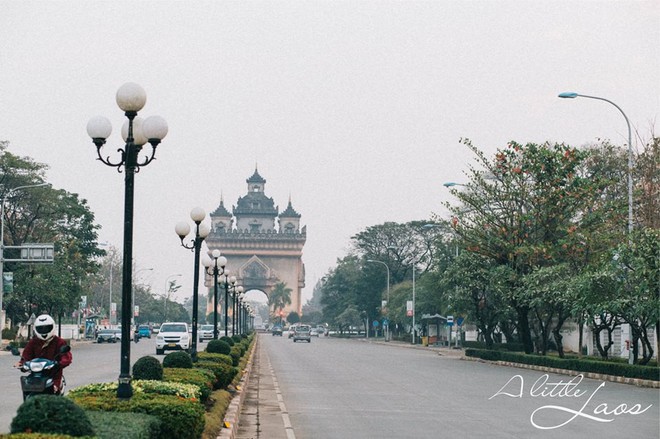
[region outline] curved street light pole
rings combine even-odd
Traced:
[[[136,116],[146,103],[146,93],[142,87],[134,83],[126,83],[119,88],[116,95],[116,102],[127,118],[122,130],[125,146],[119,149],[121,159],[116,162],[102,156],[101,150],[112,130],[111,122],[101,115],[93,118],[87,123],[87,131],[97,149],[98,160],[108,166],[116,168],[118,172],[124,172],[125,178],[124,221],[122,282],[122,328],[120,370],[117,395],[121,399],[129,399],[132,395],[130,368],[130,325],[132,294],[132,272],[133,222],[134,196],[134,176],[141,168],[151,163],[155,157],[157,146],[166,135],[168,130],[166,121],[159,116],[152,116],[144,120]],[[151,154],[139,161],[139,155],[145,143],[150,143],[152,148]]]
[[[164,302],[163,319],[165,321],[167,321],[167,303],[169,300],[171,288],[170,285],[170,279],[171,279],[175,277],[180,277],[183,275],[181,274],[172,274],[166,278],[165,298]]]
[[[211,252],[211,259],[205,259],[202,261],[206,269],[206,274],[213,276],[214,293],[213,294],[213,338],[218,340],[218,317],[217,313],[218,303],[218,279],[219,275],[223,274],[227,263],[226,257],[222,256],[219,250],[216,249]]]
[[[198,311],[198,296],[200,255],[201,245],[204,240],[210,233],[210,226],[206,223],[202,222],[206,216],[206,212],[201,207],[197,207],[192,209],[190,216],[195,224],[195,234],[193,239],[189,245],[185,244],[184,240],[190,231],[190,225],[186,222],[179,222],[175,227],[175,231],[181,241],[181,245],[185,248],[192,250],[194,253],[194,272],[193,295],[192,328],[191,355],[193,362],[197,362],[197,333]]]
[[[632,177],[633,167],[632,144],[631,126],[628,117],[618,105],[612,101],[605,98],[580,94],[573,92],[562,92],[557,97],[573,99],[579,97],[604,101],[616,107],[623,116],[627,124],[628,136],[628,226],[629,242],[631,238],[630,235],[633,229],[633,186]]]

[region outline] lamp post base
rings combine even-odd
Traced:
[[[133,393],[131,383],[131,376],[126,377],[120,375],[118,382],[117,397],[120,399],[130,399]]]

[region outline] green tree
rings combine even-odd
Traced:
[[[269,306],[271,309],[274,316],[279,316],[279,311],[281,311],[286,305],[290,305],[292,303],[291,299],[291,295],[292,289],[287,287],[285,283],[279,281],[275,286],[269,297]]]

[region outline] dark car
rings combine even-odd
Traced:
[[[271,331],[271,332],[273,336],[281,336],[283,335],[283,331],[281,326],[276,325],[275,327],[274,325]]]
[[[110,343],[116,343],[120,338],[122,334],[116,332],[118,331],[114,329],[103,329],[98,331],[96,342],[99,343],[107,342]]]

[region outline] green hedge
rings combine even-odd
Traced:
[[[161,433],[159,438],[166,439],[199,439],[204,429],[204,406],[198,402],[176,396],[141,393],[135,393],[130,400],[118,400],[116,392],[108,391],[93,395],[68,395],[74,402],[85,410],[98,411],[123,412],[143,413],[155,416],[161,421]]]
[[[216,389],[224,388],[228,386],[232,381],[234,377],[237,373],[237,369],[230,365],[223,363],[211,361],[198,361],[195,365],[196,368],[204,369],[209,370],[213,372],[217,380],[215,386]]]
[[[161,433],[161,421],[155,416],[139,413],[127,413],[96,411],[85,411],[96,432],[96,437],[100,439],[113,439],[120,438],[143,439],[155,439],[159,437]]]
[[[210,361],[215,362],[224,363],[228,365],[233,365],[233,361],[231,356],[226,354],[222,354],[203,352],[198,352],[198,361]]]
[[[183,368],[164,368],[163,380],[167,382],[172,382],[190,384],[196,385],[200,390],[200,397],[202,401],[206,401],[209,397],[216,384],[217,380],[214,373],[205,369],[201,369],[195,368],[191,369]]]
[[[500,350],[516,352],[524,352],[524,347],[522,343],[517,343],[511,342],[509,343],[493,343],[492,349],[496,350]],[[488,349],[485,342],[477,341],[466,341],[462,343],[464,348],[481,349]]]
[[[17,433],[13,434],[0,434],[0,439],[97,439],[97,436],[87,436],[77,437],[66,435],[57,434],[39,433]]]
[[[624,364],[616,362],[607,362],[587,359],[569,358],[564,359],[555,357],[536,355],[532,355],[496,350],[466,349],[464,355],[494,361],[504,361],[548,367],[571,370],[581,372],[588,372],[633,378],[660,381],[660,369],[652,366],[644,366]]]

